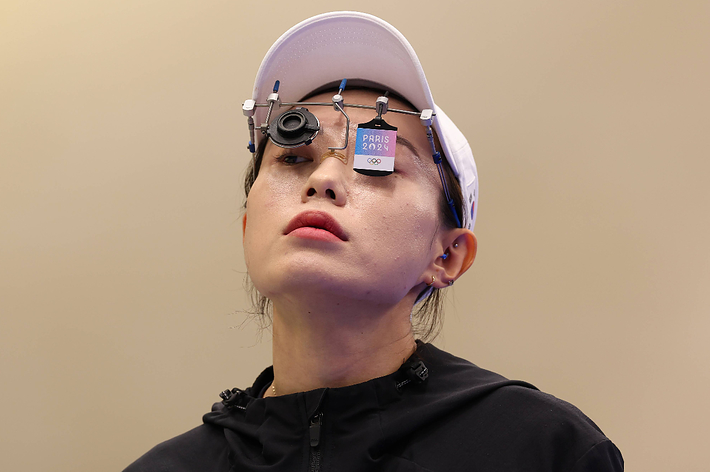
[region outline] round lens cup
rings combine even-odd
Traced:
[[[300,107],[285,112],[275,119],[268,127],[266,133],[272,142],[278,146],[286,148],[291,148],[310,144],[320,130],[319,119],[305,108]]]
[[[277,129],[280,134],[291,137],[303,133],[306,125],[306,120],[302,113],[294,111],[287,112],[280,116],[277,121]]]

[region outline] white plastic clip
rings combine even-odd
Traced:
[[[256,102],[252,99],[248,99],[243,103],[242,107],[244,116],[250,117],[254,115],[255,111],[255,106]]]
[[[267,101],[267,103],[271,104],[273,103],[275,107],[280,107],[281,105],[279,94],[275,92],[268,94]]]
[[[388,109],[388,98],[385,96],[381,96],[377,98],[376,103],[376,110],[378,117],[381,117],[382,115],[387,113]]]
[[[420,120],[422,125],[426,127],[428,127],[432,126],[433,118],[433,110],[431,109],[424,109],[421,111]]]

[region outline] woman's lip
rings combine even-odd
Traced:
[[[299,235],[307,236],[308,235],[316,236],[324,231],[330,233],[339,239],[344,241],[348,240],[347,236],[341,227],[334,218],[327,213],[322,211],[309,210],[300,213],[291,220],[283,233],[286,235],[300,228],[307,228],[314,229],[314,231],[299,231]],[[317,237],[314,239],[322,239]]]
[[[295,229],[289,233],[290,236],[294,236],[302,238],[323,241],[330,241],[339,242],[342,240],[332,233],[324,229],[313,227],[304,226],[306,227],[300,227]]]

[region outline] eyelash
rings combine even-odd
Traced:
[[[304,162],[308,162],[310,160],[304,157],[292,154],[284,154],[282,155],[277,157],[276,160],[288,166],[293,166]],[[302,159],[302,161],[298,162],[289,162],[290,159],[299,160],[297,159]]]

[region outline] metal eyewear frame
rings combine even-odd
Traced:
[[[292,108],[308,106],[331,106],[345,117],[347,122],[344,143],[343,147],[329,147],[329,151],[344,150],[348,147],[349,140],[350,118],[343,108],[348,107],[376,110],[378,119],[382,119],[382,115],[388,112],[419,116],[420,122],[426,129],[427,138],[432,150],[432,157],[436,165],[448,205],[455,217],[458,228],[462,226],[447,184],[442,163],[442,156],[436,149],[431,126],[435,115],[432,109],[423,109],[422,112],[389,108],[387,94],[377,98],[375,105],[349,104],[345,103],[342,94],[348,80],[343,79],[340,84],[338,92],[332,98],[332,102],[281,102],[278,92],[280,84],[279,79],[275,82],[272,92],[268,96],[265,103],[257,103],[252,99],[246,100],[242,106],[243,112],[247,119],[250,136],[248,147],[253,156],[256,152],[256,130],[268,136],[273,143],[280,147],[289,148],[309,145],[319,132],[320,126],[316,117],[303,108]],[[293,109],[281,115],[277,120],[277,131],[271,128],[270,120],[274,108],[288,107]],[[265,122],[257,126],[254,120],[255,109],[268,107]],[[294,135],[300,139],[288,139],[288,134]]]

